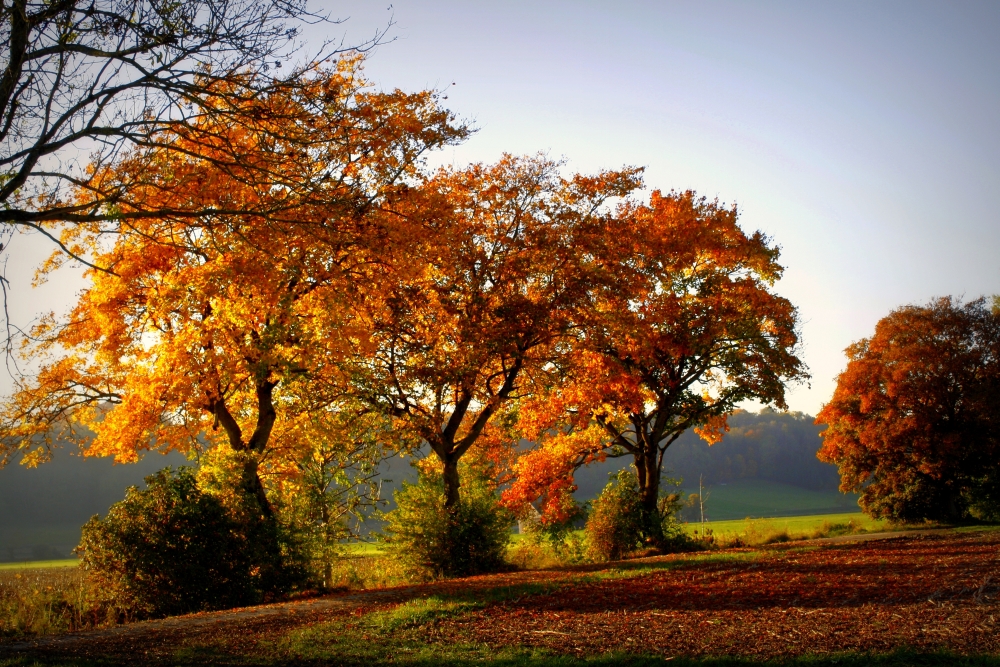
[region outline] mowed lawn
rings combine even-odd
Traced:
[[[203,614],[147,625],[140,624],[78,638],[0,650],[0,667],[150,665],[356,666],[387,665],[607,666],[616,665],[748,665],[803,666],[1000,665],[1000,530],[972,529],[859,543],[794,545],[671,555],[602,565],[493,575],[278,605],[258,612]]]

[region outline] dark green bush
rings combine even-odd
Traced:
[[[969,516],[972,520],[996,523],[1000,522],[1000,473],[991,470],[990,473],[976,479],[966,494]]]
[[[461,501],[452,513],[445,510],[443,481],[440,474],[421,472],[416,484],[405,483],[393,494],[398,507],[387,515],[387,542],[394,554],[416,574],[427,576],[464,576],[497,570],[503,567],[513,516],[498,504],[498,498],[493,486],[485,476],[465,467],[462,471]]]
[[[166,615],[255,604],[289,589],[300,577],[293,558],[288,563],[275,545],[280,543],[279,527],[248,505],[237,512],[223,505],[216,497],[199,490],[192,468],[167,469],[146,478],[148,489],[129,488],[124,500],[112,506],[104,519],[95,516],[84,526],[79,550],[86,575],[108,603],[130,618]]]
[[[617,560],[643,547],[654,547],[664,550],[677,550],[687,548],[690,542],[677,519],[677,514],[682,506],[679,494],[662,495],[653,516],[646,516],[643,510],[637,478],[633,470],[625,469],[617,473],[594,502],[585,527],[588,555],[595,561]]]

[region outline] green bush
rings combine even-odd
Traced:
[[[1000,473],[991,470],[990,473],[975,480],[971,487],[966,493],[966,497],[968,504],[968,513],[971,520],[995,523],[1000,522]]]
[[[166,469],[146,478],[148,489],[129,488],[124,500],[112,506],[104,519],[95,516],[84,526],[79,550],[87,577],[106,600],[128,618],[156,616],[255,604],[288,589],[301,577],[293,561],[287,564],[274,545],[280,542],[279,527],[248,506],[237,512],[223,505],[218,498],[199,490],[193,471],[183,467],[176,470]]]
[[[508,548],[508,560],[514,565],[523,569],[537,569],[556,566],[580,564],[588,560],[584,539],[577,531],[577,527],[585,522],[589,511],[590,503],[580,503],[573,500],[569,511],[563,520],[558,522],[543,521],[541,516],[531,508],[527,510],[519,517],[518,524],[522,537]]]
[[[513,516],[498,504],[498,497],[489,479],[470,468],[463,468],[462,473],[461,500],[453,512],[446,511],[443,481],[440,474],[421,472],[416,484],[403,483],[393,496],[398,507],[386,515],[387,543],[394,554],[415,574],[423,576],[464,576],[502,569]]]
[[[676,516],[683,505],[678,494],[661,495],[654,517],[647,517],[643,511],[637,478],[632,470],[626,469],[617,473],[594,502],[585,529],[589,557],[596,561],[617,560],[643,547],[656,547],[662,550],[676,550],[687,548],[690,542]],[[674,480],[664,480],[669,484]]]

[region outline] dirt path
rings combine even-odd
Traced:
[[[242,633],[246,634],[301,626],[432,595],[460,592],[467,594],[480,590],[536,584],[555,584],[577,578],[586,573],[606,569],[614,564],[598,566],[584,566],[554,570],[520,572],[481,576],[432,584],[408,586],[390,589],[357,592],[227,611],[208,612],[128,624],[113,628],[45,637],[0,645],[0,656],[36,652],[68,654],[92,654],[101,647],[107,647],[117,653],[141,647],[146,651],[155,650],[157,646],[172,647],[203,637]],[[818,545],[900,539],[911,539],[952,533],[951,528],[899,532],[885,532],[825,538],[774,545],[775,550],[804,545]],[[668,557],[657,556],[628,562],[632,567],[646,561],[658,561]]]

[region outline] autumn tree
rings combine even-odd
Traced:
[[[578,244],[608,213],[605,205],[609,199],[626,195],[638,185],[636,169],[602,173],[596,176],[560,177],[557,164],[545,159],[505,157],[495,165],[441,171],[409,199],[388,207],[389,214],[407,222],[412,241],[397,247],[406,254],[388,257],[383,282],[372,287],[365,316],[373,333],[371,353],[355,361],[358,394],[394,418],[394,428],[413,442],[425,442],[442,468],[446,509],[456,512],[460,497],[459,462],[473,450],[485,459],[506,460],[512,451],[511,420],[513,401],[529,396],[550,383],[560,368],[560,346],[575,323],[572,315],[586,296],[594,267]]]
[[[839,466],[842,491],[861,493],[860,505],[870,516],[905,521],[929,519],[955,521],[967,517],[970,511],[984,518],[1000,516],[1000,315],[981,298],[967,303],[946,296],[922,306],[909,305],[895,310],[878,322],[874,335],[847,347],[848,366],[838,377],[834,395],[818,414],[817,423],[827,425],[818,458]]]
[[[335,68],[311,73],[297,86],[251,102],[258,124],[285,124],[289,115],[310,119],[301,127],[281,131],[309,133],[308,152],[298,142],[276,143],[271,132],[253,132],[244,122],[223,123],[218,116],[206,116],[193,138],[203,149],[214,141],[230,153],[237,149],[251,167],[257,155],[284,178],[263,189],[256,180],[242,178],[242,165],[220,169],[218,162],[184,151],[190,132],[176,134],[171,151],[124,155],[115,165],[95,170],[94,179],[140,190],[130,195],[160,214],[136,217],[106,246],[100,223],[75,225],[64,230],[64,243],[107,270],[91,270],[90,283],[65,322],[49,318],[37,327],[23,352],[42,365],[36,377],[23,380],[2,410],[3,459],[21,454],[30,465],[45,459],[58,438],[80,445],[86,453],[130,461],[143,449],[188,450],[222,442],[237,455],[239,486],[254,499],[265,519],[274,513],[259,472],[261,464],[287,472],[274,458],[286,449],[290,461],[307,461],[300,448],[335,427],[345,408],[337,363],[360,340],[368,340],[343,318],[348,299],[385,234],[370,214],[384,199],[417,177],[423,152],[462,138],[467,131],[439,106],[434,93],[368,92],[357,58],[343,59]],[[191,206],[213,211],[232,203],[232,211],[192,221],[184,212]],[[246,200],[284,214],[265,217],[238,213]],[[309,181],[319,184],[288,207],[289,185]],[[77,197],[88,201],[92,191],[82,187]],[[184,210],[177,217],[169,213],[176,204]]]
[[[685,192],[664,195],[656,191],[647,204],[630,203],[622,207],[588,247],[603,267],[603,280],[595,286],[586,307],[573,315],[579,327],[572,345],[572,364],[565,380],[523,412],[524,435],[538,441],[540,446],[517,462],[517,481],[506,493],[506,501],[515,506],[540,500],[546,520],[557,521],[570,509],[574,469],[605,457],[630,456],[635,464],[644,524],[652,541],[660,539],[657,509],[664,452],[688,429],[695,429],[710,443],[717,441],[725,427],[725,418],[740,402],[752,399],[784,408],[785,384],[805,377],[804,365],[795,355],[797,317],[795,308],[771,289],[782,273],[777,250],[762,233],[746,234],[737,223],[737,211]]]

